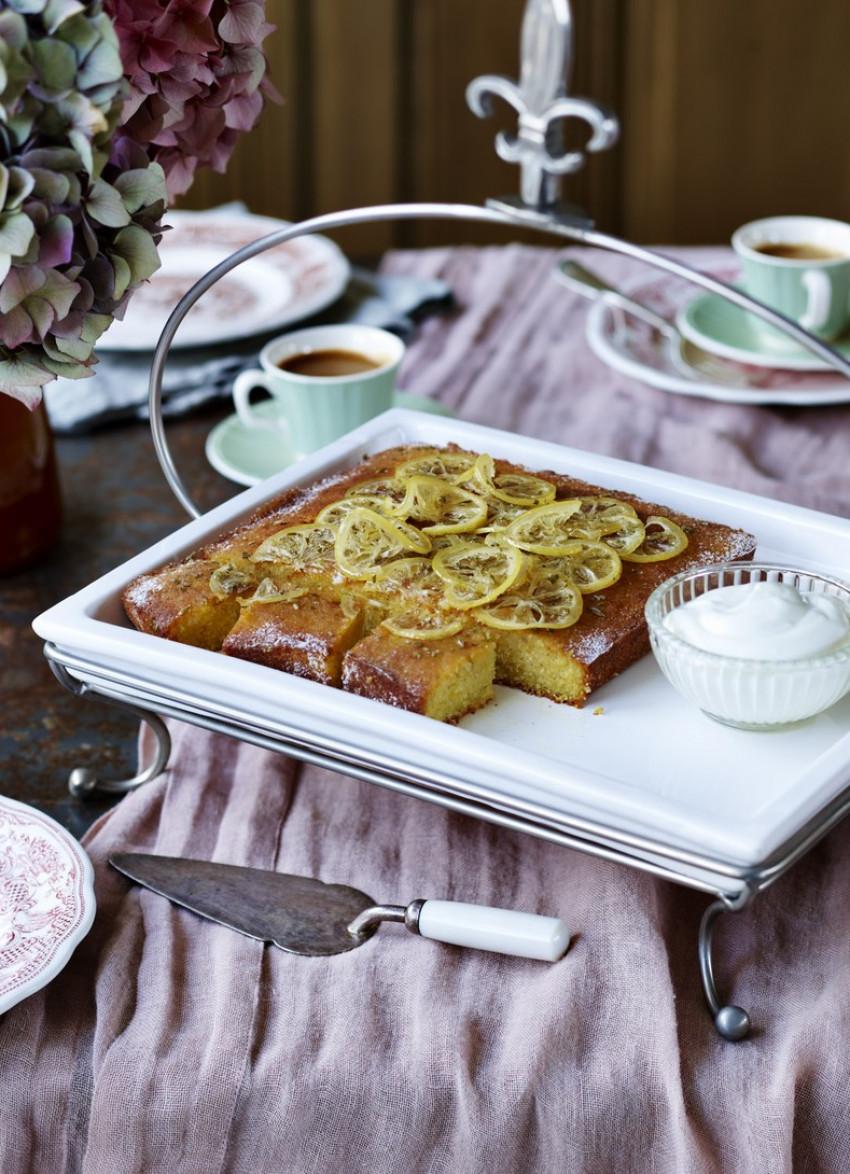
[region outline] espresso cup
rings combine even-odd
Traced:
[[[406,347],[394,333],[356,323],[305,328],[276,338],[265,345],[259,355],[260,368],[242,372],[236,377],[232,393],[238,415],[245,428],[276,431],[297,457],[315,451],[393,406],[396,375]],[[274,402],[261,412],[251,398],[256,388],[265,390]]]
[[[792,319],[809,332],[826,340],[835,339],[850,326],[850,224],[830,219],[810,216],[778,216],[751,222],[738,229],[732,237],[732,246],[741,263],[743,288],[748,294]],[[771,341],[796,345],[792,339],[756,316],[750,314],[750,321],[759,334]]]

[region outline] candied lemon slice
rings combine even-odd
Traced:
[[[620,556],[627,561],[642,563],[660,561],[672,558],[684,551],[688,544],[688,538],[682,528],[668,518],[660,516],[649,516],[644,524],[645,530],[645,537],[641,545],[634,550]]]
[[[518,548],[501,544],[483,544],[471,542],[458,542],[439,551],[433,558],[433,571],[445,582],[445,600],[452,606],[465,610],[493,601],[510,588],[525,569],[525,559]]]
[[[470,472],[455,479],[473,491],[508,504],[527,508],[548,503],[554,500],[557,488],[551,483],[532,475],[519,472],[497,474],[495,463],[489,454],[480,454]]]
[[[434,571],[430,558],[413,556],[394,560],[381,566],[376,573],[374,579],[375,585],[389,591],[396,590],[409,594],[442,596],[444,589],[444,582]]]
[[[343,498],[333,502],[323,508],[316,516],[316,523],[334,528],[338,527],[344,517],[353,509],[367,507],[385,515],[393,507],[388,498],[369,495],[364,495],[359,497]]]
[[[488,509],[485,524],[479,527],[479,533],[496,533],[503,530],[513,521],[525,512],[525,507],[505,502],[495,497],[491,496],[486,499]]]
[[[506,542],[528,552],[550,556],[565,553],[574,538],[572,519],[582,505],[578,498],[535,507],[525,511],[502,531],[501,535]]]
[[[334,564],[334,529],[327,525],[311,523],[291,526],[277,532],[261,543],[250,557],[252,562],[281,562],[296,570],[320,569]]]
[[[599,496],[580,497],[580,507],[573,520],[574,534],[578,537],[595,540],[619,531],[632,520],[639,520],[636,511],[627,503],[615,498]]]
[[[555,568],[537,565],[515,590],[503,595],[493,602],[476,610],[476,619],[491,627],[506,630],[532,629],[536,628],[561,629],[572,626],[581,616],[583,609],[583,599],[579,588],[564,568]]]
[[[464,626],[464,618],[434,611],[411,610],[385,619],[381,625],[398,636],[411,639],[426,640],[434,640],[454,635],[461,631]]]
[[[307,589],[303,587],[290,587],[280,588],[272,579],[267,577],[260,582],[253,594],[249,598],[240,600],[241,604],[247,605],[259,603],[292,602],[306,594]]]
[[[578,540],[572,545],[567,554],[550,559],[541,559],[539,565],[542,572],[551,571],[565,574],[572,579],[582,594],[601,591],[617,582],[622,575],[622,564],[619,554],[603,541]]]
[[[388,488],[385,490],[377,488],[374,492],[363,492],[346,496],[325,506],[316,517],[316,522],[323,524],[337,526],[344,516],[352,509],[360,507],[367,507],[380,514],[391,516],[396,510],[404,494],[403,486],[397,485],[394,490]]]
[[[602,541],[607,545],[617,551],[620,556],[624,557],[641,546],[645,537],[645,528],[643,523],[637,515],[633,517],[624,514],[620,520],[619,529],[602,536]]]
[[[497,474],[493,480],[491,493],[497,498],[507,503],[529,507],[543,505],[551,502],[555,499],[556,489],[554,484],[528,474],[518,473]]]
[[[449,480],[465,476],[473,469],[476,458],[474,453],[435,451],[413,457],[399,465],[395,471],[395,478],[402,481],[414,476],[427,475]]]
[[[423,532],[430,534],[447,534],[473,531],[487,519],[487,504],[484,499],[439,477],[428,474],[418,474],[407,478],[405,498],[396,511],[399,515],[421,523]]]
[[[422,555],[430,549],[430,539],[414,527],[408,525],[404,522],[386,517],[367,507],[359,507],[348,512],[342,520],[334,544],[334,551],[337,567],[347,576],[359,579],[371,578],[382,564],[395,558],[415,552]]]
[[[458,474],[454,479],[459,483],[466,485],[476,492],[490,494],[495,474],[495,463],[489,454],[484,453],[477,456],[473,464],[463,473]]]
[[[225,599],[238,594],[253,586],[254,580],[248,572],[232,563],[224,563],[216,568],[210,576],[209,587],[212,595],[219,599]]]
[[[359,483],[346,490],[344,499],[366,499],[359,502],[377,510],[377,512],[389,512],[393,506],[400,504],[405,495],[406,487],[403,481],[393,477],[384,477],[369,480]],[[381,502],[380,508],[374,503]]]

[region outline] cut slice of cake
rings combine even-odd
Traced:
[[[473,627],[454,635],[432,640],[413,640],[396,635],[381,625],[345,654],[341,686],[348,691],[439,720],[454,722],[492,701],[495,664],[495,647],[493,639],[485,632]]]
[[[312,591],[290,600],[256,600],[241,608],[241,614],[223,642],[221,650],[224,654],[251,661],[329,685],[337,686],[341,683],[343,656],[362,638],[366,606],[356,599],[346,598],[341,603]]]

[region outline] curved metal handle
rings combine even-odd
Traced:
[[[179,476],[168,446],[162,418],[162,375],[171,344],[182,321],[201,296],[222,277],[244,261],[288,240],[311,233],[357,224],[392,219],[404,220],[426,218],[473,221],[512,227],[518,226],[567,239],[577,244],[600,248],[640,261],[684,279],[726,299],[777,327],[850,380],[850,361],[788,318],[737,289],[674,259],[597,231],[579,218],[518,207],[502,201],[491,201],[486,207],[433,203],[424,203],[380,206],[323,215],[279,230],[244,247],[214,267],[185,294],[169,317],[154,351],[149,384],[149,415],[155,449],[164,474],[177,498],[192,518],[202,515]]]

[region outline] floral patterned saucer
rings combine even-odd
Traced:
[[[74,950],[91,927],[95,912],[92,864],[82,847],[56,822],[30,806],[0,796],[0,1014],[50,982],[66,965]]]

